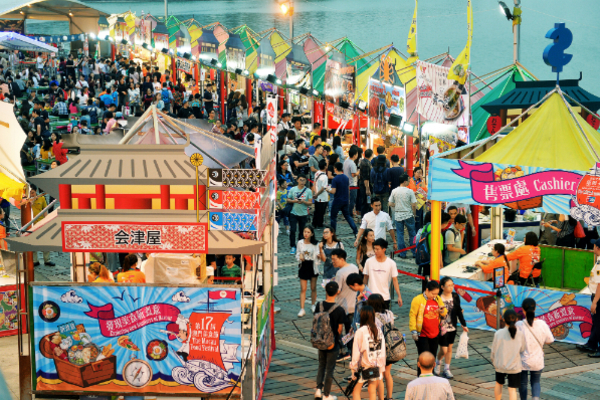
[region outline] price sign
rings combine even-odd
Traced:
[[[600,127],[600,119],[598,119],[595,115],[591,114],[590,114],[586,117],[586,121],[596,130],[598,130]]]

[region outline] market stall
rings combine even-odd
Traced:
[[[184,152],[191,139],[180,130],[179,135],[187,138],[186,143],[176,143],[166,120],[151,119],[148,125],[142,120],[131,134],[138,144],[99,145],[85,148],[75,160],[34,178],[36,185],[59,199],[61,207],[21,236],[7,239],[10,249],[17,253],[17,269],[28,271],[17,275],[17,282],[23,284],[28,294],[18,307],[21,313],[28,312],[29,319],[21,321],[20,330],[31,329],[32,335],[28,339],[32,350],[27,380],[34,382],[30,392],[37,395],[142,395],[222,398],[246,396],[256,398],[264,383],[273,347],[272,287],[273,283],[273,204],[270,194],[274,188],[273,145],[265,145],[261,152],[263,170],[207,169],[200,154],[189,157]],[[136,253],[148,278],[143,284],[136,280],[117,283],[96,283],[89,268],[91,260],[101,258],[114,275],[119,268],[118,253]],[[71,253],[71,282],[34,282],[31,250]],[[209,280],[207,262],[214,268],[214,277]],[[212,155],[217,161],[225,151],[212,151]],[[237,275],[222,272],[231,267]]]
[[[511,132],[506,126],[490,137],[459,149],[443,153],[432,158],[429,174],[429,197],[432,201],[432,221],[434,231],[441,201],[491,206],[491,241],[506,239],[502,224],[502,208],[569,215],[591,226],[600,225],[600,212],[595,202],[595,188],[600,160],[600,134],[577,113],[576,107],[586,108],[566,94],[558,86],[523,113],[530,116]],[[582,288],[586,287],[584,280],[593,266],[593,254],[589,251],[542,245],[532,263],[541,262],[543,282],[541,287],[506,285],[486,281],[492,276],[485,276],[472,268],[475,261],[489,257],[492,248],[489,243],[438,272],[432,267],[432,277],[453,276],[457,284],[490,292],[498,286],[503,286],[499,311],[493,295],[471,294],[465,300],[474,306],[465,308],[469,326],[484,329],[496,329],[497,318],[506,307],[515,307],[518,311],[522,300],[532,296],[538,303],[538,317],[548,322],[556,340],[582,344],[591,332],[590,296]],[[432,247],[439,245],[438,239],[432,234]],[[432,255],[432,265],[437,265],[437,256]],[[516,247],[522,244],[515,240]],[[505,137],[503,131],[510,131]]]

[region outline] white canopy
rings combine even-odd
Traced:
[[[11,32],[0,32],[0,49],[13,50],[29,51],[42,52],[57,52],[57,48],[51,46],[26,36],[17,33]]]

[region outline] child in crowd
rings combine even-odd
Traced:
[[[235,255],[226,255],[225,258],[225,264],[221,269],[221,276],[224,277],[241,277],[241,269],[238,265],[234,264],[235,259]]]

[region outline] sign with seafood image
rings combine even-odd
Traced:
[[[196,287],[106,286],[98,284],[93,286],[37,285],[32,287],[33,297],[32,308],[35,354],[33,369],[35,390],[46,392],[80,391],[107,394],[197,394],[240,393],[239,381],[241,370],[241,325],[240,290],[229,288],[221,290]]]
[[[573,293],[513,285],[507,285],[501,288],[502,297],[500,302],[501,310],[498,314],[496,299],[494,295],[460,289],[456,292],[462,297],[461,302],[465,319],[469,328],[488,330],[496,330],[498,315],[502,315],[506,309],[512,308],[524,319],[525,314],[521,307],[523,300],[529,297],[537,302],[536,317],[546,322],[551,330],[555,340],[564,342],[581,344],[586,343],[591,333],[592,321],[592,315],[590,311],[591,301],[589,294]],[[491,282],[462,279],[453,279],[456,285],[491,292],[495,291]],[[500,327],[504,328],[505,324],[501,316]]]
[[[428,121],[450,125],[467,126],[471,125],[470,105],[468,88],[454,81],[447,79],[449,68],[421,61],[417,61],[416,75],[417,79],[418,99],[418,113]]]

